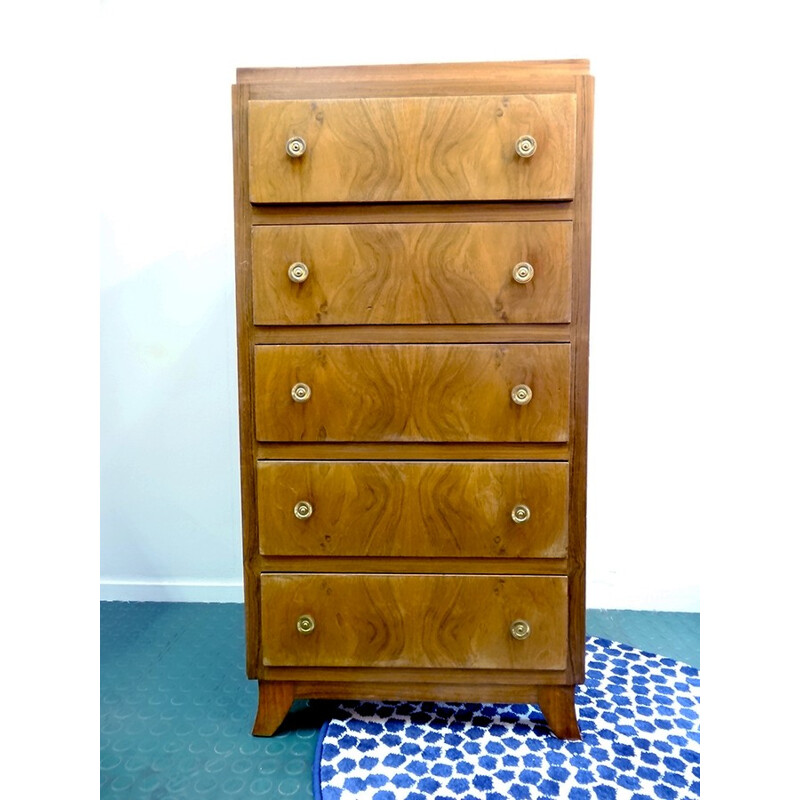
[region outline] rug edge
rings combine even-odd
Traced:
[[[327,719],[322,725],[319,731],[314,753],[314,758],[312,766],[312,787],[314,800],[322,800],[321,777],[320,773],[321,765],[321,758],[323,743],[330,723]]]

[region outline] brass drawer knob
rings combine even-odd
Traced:
[[[299,501],[294,507],[294,515],[299,519],[304,520],[309,518],[313,513],[313,507],[311,503],[307,501]]]
[[[517,154],[523,158],[528,158],[534,155],[537,148],[537,143],[535,137],[528,135],[523,135],[516,141],[515,148]]]
[[[305,403],[310,399],[311,393],[311,388],[306,384],[301,382],[294,385],[291,391],[291,396],[294,401],[300,403]]]
[[[510,628],[510,632],[512,637],[517,640],[525,640],[530,636],[531,630],[530,624],[525,620],[519,619],[512,622]]]
[[[297,620],[296,626],[299,633],[306,635],[311,634],[315,628],[315,620],[311,615],[303,614]]]
[[[286,146],[286,151],[289,156],[293,158],[299,158],[306,152],[306,142],[302,137],[296,136],[288,139]]]
[[[528,385],[522,384],[514,387],[511,391],[511,398],[514,403],[521,406],[527,405],[532,400],[532,390]]]
[[[525,284],[531,282],[534,276],[534,268],[529,262],[519,262],[513,269],[512,273],[514,281],[520,284]]]
[[[302,262],[294,262],[289,267],[288,272],[288,276],[291,281],[295,283],[303,283],[309,277],[309,269],[307,265]]]
[[[528,506],[524,504],[518,504],[513,509],[511,515],[513,522],[518,523],[524,523],[530,519],[530,510]]]

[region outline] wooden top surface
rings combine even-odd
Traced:
[[[468,74],[478,79],[490,76],[495,79],[518,80],[526,78],[569,75],[573,76],[589,74],[589,61],[584,59],[560,60],[503,62],[480,62],[425,64],[374,65],[320,67],[288,67],[258,68],[246,67],[237,69],[237,84],[280,84],[304,82],[349,82],[355,77],[361,80],[389,80],[399,78],[445,80],[450,77],[463,79]]]

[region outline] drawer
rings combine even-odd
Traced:
[[[564,462],[507,462],[261,461],[257,467],[257,497],[260,552],[268,556],[475,557],[564,558],[567,554],[568,510],[568,464]]]
[[[342,442],[419,441],[567,442],[569,409],[570,344],[473,344],[423,345],[385,344],[377,345],[255,345],[255,422],[258,441],[338,441]],[[519,404],[512,399],[513,390],[526,386],[516,398],[526,404]]]
[[[364,202],[498,200],[564,200],[573,198],[575,178],[576,102],[572,92],[532,95],[411,97],[298,100],[250,100],[248,107],[249,200],[254,203]],[[519,138],[533,136],[536,150],[527,158],[516,152]],[[289,156],[287,143],[298,136],[306,148],[298,157]]]
[[[267,666],[466,668],[560,670],[566,668],[567,644],[567,578],[563,576],[526,576],[275,574],[261,575],[262,633],[262,659]],[[530,635],[519,640],[511,634],[512,623],[527,622]],[[516,630],[524,634],[524,624]]]
[[[253,228],[252,251],[254,324],[267,325],[431,323],[554,323],[570,321],[571,291],[571,222],[532,222],[258,226]],[[290,277],[290,266],[300,264],[300,274]]]

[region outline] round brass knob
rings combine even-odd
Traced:
[[[530,519],[530,510],[528,506],[524,504],[518,504],[513,509],[511,515],[512,520],[516,523],[523,523]]]
[[[309,518],[313,513],[313,507],[311,503],[307,501],[299,501],[294,507],[294,515],[299,519],[304,520]]]
[[[534,268],[529,262],[520,262],[513,267],[512,274],[514,281],[520,284],[525,284],[530,282],[534,276]]]
[[[315,620],[311,615],[303,614],[297,620],[296,625],[298,632],[304,635],[309,635],[315,630]]]
[[[293,158],[299,158],[306,152],[306,142],[302,137],[296,136],[287,140],[286,147],[286,151],[289,156]]]
[[[521,406],[526,405],[532,400],[532,391],[530,387],[524,384],[522,384],[514,387],[511,391],[511,398],[514,403]]]
[[[309,269],[307,265],[302,262],[294,262],[289,266],[288,275],[290,280],[295,283],[302,283],[309,277]]]
[[[310,399],[311,393],[310,387],[306,384],[301,382],[294,385],[291,391],[291,396],[294,401],[300,403],[305,403]]]
[[[537,143],[535,137],[528,135],[523,135],[516,141],[515,146],[516,153],[523,158],[529,158],[534,154],[537,148]]]
[[[530,624],[525,620],[519,619],[511,622],[510,631],[511,635],[514,639],[521,640],[527,639],[530,636],[531,630]]]

